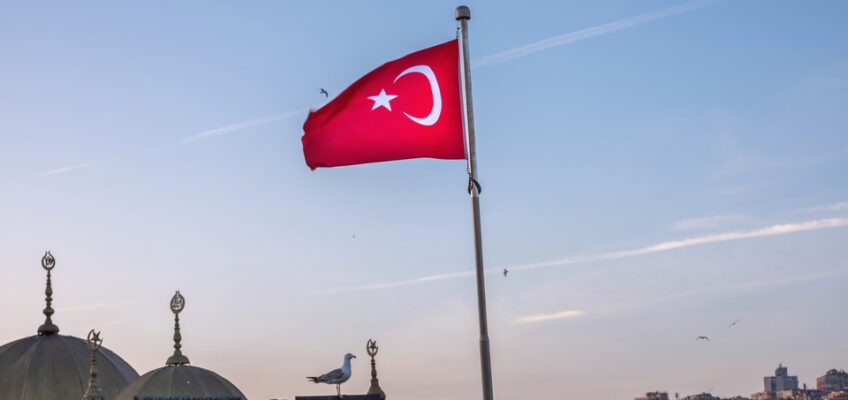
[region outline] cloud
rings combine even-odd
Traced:
[[[664,9],[619,20],[589,28],[553,37],[508,50],[473,60],[471,64],[474,69],[483,68],[502,63],[530,55],[537,52],[594,37],[615,32],[656,20],[665,18],[688,12],[713,4],[715,0],[700,0],[682,4]]]
[[[636,249],[594,254],[575,256],[545,262],[513,266],[508,269],[513,272],[517,271],[617,259],[633,257],[668,251],[682,248],[707,244],[780,235],[839,227],[848,226],[848,217],[842,217],[773,225],[754,230],[729,232],[688,238],[684,239],[664,242]],[[421,284],[443,280],[474,276],[473,270],[455,273],[435,275],[392,282],[366,285],[325,289],[309,292],[307,294],[326,294],[374,290]],[[485,273],[499,273],[501,268],[488,268]]]
[[[471,276],[475,275],[473,271],[466,271],[462,272],[436,275],[399,281],[394,282],[374,284],[358,286],[347,287],[317,290],[309,292],[308,294],[326,294],[347,292],[364,291],[389,288],[412,285],[436,281]]]
[[[145,304],[153,303],[155,301],[152,299],[141,299],[139,300],[131,300],[119,302],[115,302],[95,304],[81,305],[65,307],[61,307],[56,309],[57,312],[63,312],[100,309],[106,308],[126,306],[130,305]]]
[[[87,167],[96,164],[94,160],[82,163],[52,170],[37,174],[35,177],[43,177],[60,174]]]
[[[807,212],[822,212],[835,211],[848,210],[848,202],[841,202],[820,206],[811,207],[802,209],[802,211]]]
[[[837,227],[848,226],[848,218],[831,218],[803,222],[773,225],[758,229],[746,231],[739,231],[701,236],[678,240],[664,242],[636,249],[590,255],[571,257],[552,261],[511,267],[512,271],[565,265],[595,261],[610,260],[649,254],[705,244],[754,238],[788,234],[806,231],[817,230]]]
[[[192,135],[186,137],[176,142],[169,144],[127,154],[109,160],[114,161],[124,159],[131,155],[148,154],[188,144],[194,142],[228,134],[234,133],[269,124],[304,113],[307,109],[303,108],[272,116],[246,121],[235,123],[220,127],[211,129]],[[96,164],[93,160],[84,163],[56,169],[35,175],[35,177],[41,177],[69,172]]]
[[[838,278],[848,276],[848,271],[842,270],[837,271],[828,271],[812,274],[791,276],[757,281],[744,282],[725,286],[711,287],[700,287],[693,289],[678,292],[650,299],[622,304],[600,312],[602,313],[622,311],[637,308],[643,308],[653,306],[657,304],[670,302],[678,300],[682,298],[706,295],[711,295],[717,293],[730,293],[769,287],[789,285],[805,282],[827,279]]]
[[[303,108],[272,116],[246,121],[236,123],[204,131],[184,138],[177,144],[183,144],[241,131],[252,128],[265,125],[294,116],[306,112],[307,108]]]
[[[581,310],[567,310],[550,314],[539,314],[527,316],[524,316],[516,318],[516,323],[523,324],[545,322],[554,320],[569,319],[585,316],[587,313]]]
[[[736,222],[746,219],[742,214],[730,214],[728,215],[718,215],[714,216],[690,219],[675,222],[669,226],[669,229],[677,231],[696,230],[711,229],[729,223]]]

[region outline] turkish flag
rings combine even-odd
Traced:
[[[310,169],[424,157],[443,159],[465,159],[461,114],[457,39],[410,54],[382,65],[361,78],[320,109],[310,112],[304,125],[303,149],[307,165]]]

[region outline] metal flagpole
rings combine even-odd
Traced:
[[[464,5],[456,8],[455,17],[459,24],[460,33],[459,37],[461,55],[460,60],[461,66],[460,70],[464,134],[465,132],[469,180],[469,191],[472,208],[475,249],[476,272],[480,339],[480,350],[482,377],[482,381],[484,400],[493,400],[493,393],[490,350],[488,332],[485,290],[485,284],[480,215],[479,197],[480,189],[477,179],[476,170],[476,157],[473,114],[471,92],[470,63],[469,64],[467,23],[470,18],[470,9]]]

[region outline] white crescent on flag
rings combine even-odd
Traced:
[[[425,76],[429,82],[433,99],[433,105],[431,111],[426,117],[420,118],[414,117],[404,112],[404,115],[413,121],[421,125],[430,126],[436,123],[440,117],[442,106],[442,101],[439,86],[435,75],[432,69],[426,65],[417,65],[407,69],[402,72],[395,78],[394,83],[403,76],[412,73],[419,73]]]

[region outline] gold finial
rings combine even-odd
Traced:
[[[371,358],[371,377],[370,386],[367,394],[378,394],[382,400],[385,400],[386,396],[385,394],[379,385],[379,382],[377,377],[375,357],[379,349],[377,345],[375,340],[369,339],[366,345],[366,349],[367,353]]]
[[[48,335],[57,334],[59,330],[58,326],[54,325],[51,318],[54,313],[52,306],[52,294],[51,271],[55,266],[56,260],[48,250],[41,260],[42,267],[47,271],[47,280],[45,292],[46,307],[43,311],[46,318],[44,323],[39,327],[37,331],[39,335]]]
[[[99,386],[97,378],[98,374],[96,358],[96,354],[102,345],[102,340],[100,337],[100,331],[96,332],[92,329],[87,336],[86,345],[91,352],[91,362],[90,377],[88,387],[81,400],[104,400],[102,390]]]
[[[181,353],[181,337],[179,323],[179,313],[185,308],[185,299],[178,290],[170,301],[170,308],[175,316],[175,330],[173,340],[174,338],[174,353],[166,360],[166,365],[175,365],[173,366],[189,364],[189,359]]]

